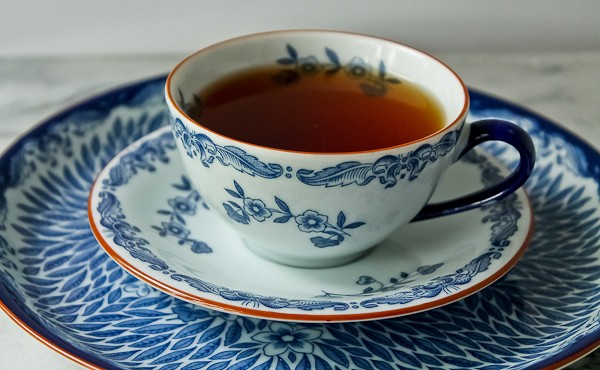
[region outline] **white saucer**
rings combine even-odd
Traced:
[[[409,224],[358,261],[339,267],[320,269],[303,269],[280,265],[257,256],[247,249],[238,236],[206,207],[186,177],[169,128],[163,128],[134,143],[114,158],[99,175],[91,191],[89,203],[89,217],[95,236],[111,257],[132,274],[165,292],[196,304],[241,315],[281,320],[320,322],[369,320],[409,314],[438,307],[465,297],[493,283],[515,265],[524,252],[532,233],[532,214],[528,197],[523,189],[501,202],[465,213]],[[441,184],[433,200],[440,200],[469,192],[492,182],[507,171],[495,158],[479,151],[451,167]]]

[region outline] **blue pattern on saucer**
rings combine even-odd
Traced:
[[[87,224],[86,197],[95,175],[114,154],[136,139],[166,123],[162,94],[164,82],[163,78],[123,88],[86,102],[49,120],[23,138],[0,158],[0,296],[7,309],[50,343],[98,367],[110,369],[306,369],[310,368],[409,369],[504,369],[541,368],[600,343],[600,283],[600,209],[600,154],[561,128],[526,111],[480,94],[471,93],[474,117],[494,116],[513,120],[530,130],[539,154],[537,167],[527,185],[536,215],[536,230],[530,247],[521,262],[501,280],[478,293],[446,307],[396,319],[353,323],[317,324],[286,323],[241,317],[196,307],[154,290],[131,276],[110,259],[97,244]],[[512,162],[512,155],[499,146],[490,148],[501,157]]]
[[[178,239],[178,245],[189,245],[191,249],[194,253],[213,253],[212,249],[207,243],[189,237],[190,232],[185,221],[186,216],[194,216],[197,210],[197,206],[200,200],[200,196],[196,190],[192,187],[190,180],[186,177],[182,175],[181,182],[172,186],[179,191],[183,192],[185,196],[179,195],[167,200],[171,209],[167,210],[163,209],[158,210],[157,213],[168,217],[168,221],[161,222],[160,226],[153,226],[159,233],[162,237],[172,236]],[[201,205],[207,209],[209,208],[203,203]]]

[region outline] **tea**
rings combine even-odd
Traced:
[[[408,81],[389,80],[394,83],[385,83],[376,79],[356,79],[343,71],[333,74],[320,73],[300,74],[274,66],[251,69],[217,81],[202,89],[198,94],[197,104],[189,110],[190,117],[212,131],[239,140],[268,147],[305,152],[342,152],[365,151],[390,147],[420,139],[443,128],[444,118],[440,104],[424,90]]]

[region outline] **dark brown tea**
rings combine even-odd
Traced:
[[[213,131],[238,140],[268,147],[307,152],[341,152],[364,151],[389,147],[413,141],[429,135],[441,129],[444,123],[443,113],[438,102],[425,91],[409,82],[395,79],[378,80],[374,78],[357,79],[343,70],[333,74],[320,73],[308,74],[287,73],[280,67],[273,66],[249,70],[220,80],[203,89],[198,95],[197,104],[189,110],[191,118]]]

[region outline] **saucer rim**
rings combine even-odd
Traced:
[[[148,134],[129,144],[120,152],[115,155],[98,174],[90,189],[87,204],[87,210],[88,220],[92,231],[98,243],[110,257],[128,272],[137,278],[167,294],[203,307],[233,314],[262,319],[311,323],[356,322],[383,319],[413,314],[441,307],[465,298],[489,286],[509,272],[518,262],[527,250],[535,231],[533,207],[530,197],[524,187],[519,188],[515,193],[520,193],[520,198],[524,201],[523,208],[529,210],[527,219],[523,218],[522,221],[528,229],[525,237],[512,257],[489,276],[481,281],[450,295],[406,307],[393,308],[359,313],[311,313],[296,313],[273,310],[266,306],[260,309],[248,307],[242,304],[237,305],[219,301],[196,294],[191,293],[166,283],[139,268],[127,258],[118,253],[98,227],[99,220],[94,215],[94,203],[98,195],[96,189],[101,181],[106,175],[123,156],[136,150],[143,143],[163,135],[170,131],[170,127],[166,126]],[[497,163],[504,168],[503,164]]]

